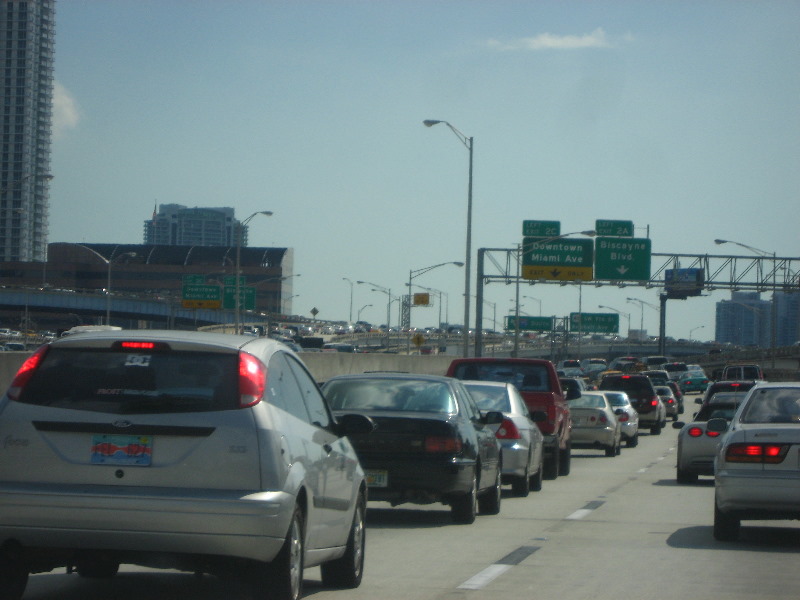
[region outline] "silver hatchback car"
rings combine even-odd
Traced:
[[[41,347],[22,365],[0,405],[0,598],[22,598],[29,574],[64,567],[86,577],[112,577],[123,563],[224,575],[234,573],[252,587],[253,598],[272,597],[294,600],[302,596],[303,568],[321,564],[323,583],[338,587],[359,586],[363,572],[366,485],[364,473],[346,435],[372,431],[373,423],[362,415],[346,415],[337,421],[307,369],[290,349],[271,339],[208,333],[147,330],[86,333],[65,337]]]

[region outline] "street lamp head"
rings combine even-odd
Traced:
[[[431,127],[435,125],[444,122],[440,120],[424,120],[423,123],[426,127]]]
[[[719,245],[727,243],[729,241],[722,239],[715,239],[714,242],[715,244]]]
[[[260,214],[267,216],[271,216],[273,215],[273,211],[259,211],[259,215]]]
[[[457,262],[453,262],[452,264],[456,265],[454,266],[463,267],[464,265],[464,263],[459,261]]]

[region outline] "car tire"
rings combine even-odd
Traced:
[[[354,513],[353,520],[347,542],[345,553],[341,558],[321,564],[321,577],[323,586],[342,589],[358,587],[362,581],[365,556],[366,533],[365,529],[366,511],[366,499],[364,494],[359,494]]]
[[[738,540],[740,529],[740,519],[726,514],[718,508],[715,500],[713,534],[715,539],[719,541],[734,541]]]
[[[565,476],[569,475],[571,468],[571,439],[563,450],[559,450],[559,475]]]
[[[251,578],[252,596],[253,600],[298,600],[302,595],[304,563],[304,515],[301,508],[296,505],[283,546],[277,556],[269,563],[258,563]]]
[[[496,515],[500,513],[502,494],[502,481],[501,477],[502,465],[498,463],[497,468],[497,472],[494,485],[479,496],[478,501],[480,513],[486,515]]]
[[[627,439],[626,442],[626,446],[630,448],[636,447],[637,446],[639,441],[639,437],[638,432],[632,437]]]
[[[698,474],[682,469],[679,466],[677,469],[676,478],[677,482],[683,484],[690,484],[698,482]]]
[[[451,516],[454,521],[461,524],[470,524],[474,523],[477,513],[477,477],[473,471],[471,490],[467,493],[456,496],[451,500]]]
[[[544,478],[550,480],[555,480],[559,476],[560,458],[560,454],[557,445],[552,454],[545,456],[545,463]]]
[[[528,496],[531,488],[531,478],[527,466],[525,472],[522,476],[515,476],[511,483],[512,488],[512,492],[514,496],[523,498]]]
[[[604,449],[606,458],[607,457],[614,457],[617,455],[616,450],[616,445],[612,445],[614,446],[609,446]]]
[[[660,422],[650,427],[650,434],[653,435],[661,435],[662,425]]]
[[[541,491],[543,484],[543,480],[544,464],[543,457],[538,466],[536,474],[530,478],[530,489],[534,491]]]
[[[19,600],[23,597],[27,584],[29,574],[22,562],[17,560],[0,555],[0,600]]]

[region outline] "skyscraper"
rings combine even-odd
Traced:
[[[237,246],[239,233],[241,229],[241,246],[247,246],[247,225],[243,226],[234,216],[234,209],[226,207],[220,208],[191,208],[178,204],[162,204],[153,213],[152,219],[144,222],[144,243],[160,245],[215,246]]]
[[[0,165],[0,261],[42,261],[46,259],[48,226],[51,134],[55,21],[55,0],[3,0],[0,4],[0,54],[3,76],[0,82],[2,86],[3,112]]]
[[[759,292],[732,292],[731,299],[717,302],[716,307],[716,328],[715,341],[722,343],[729,343],[737,345],[749,346],[770,347],[771,327],[771,305],[770,301],[761,300]]]

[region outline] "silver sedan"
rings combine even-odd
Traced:
[[[572,418],[572,447],[584,447],[604,449],[606,456],[611,457],[619,455],[621,447],[621,425],[617,418],[617,414],[606,396],[601,392],[585,392],[579,397],[569,401]]]
[[[732,541],[738,538],[742,519],[800,520],[800,403],[800,382],[788,383],[763,383],[753,387],[735,414],[729,426],[724,418],[711,418],[707,425],[709,430],[724,432],[715,461],[714,537],[719,540]]]
[[[491,411],[501,411],[505,417],[500,425],[492,425],[502,450],[503,463],[502,476],[503,483],[511,483],[513,494],[520,497],[526,497],[530,490],[538,491],[542,489],[543,469],[543,436],[536,422],[547,417],[540,411],[531,414],[519,392],[513,384],[498,382],[476,381],[462,381],[464,385],[482,412]]]
[[[634,447],[638,445],[639,416],[638,413],[632,405],[629,398],[625,392],[610,391],[602,392],[609,401],[614,410],[621,427],[622,438],[626,443],[626,447]]]

